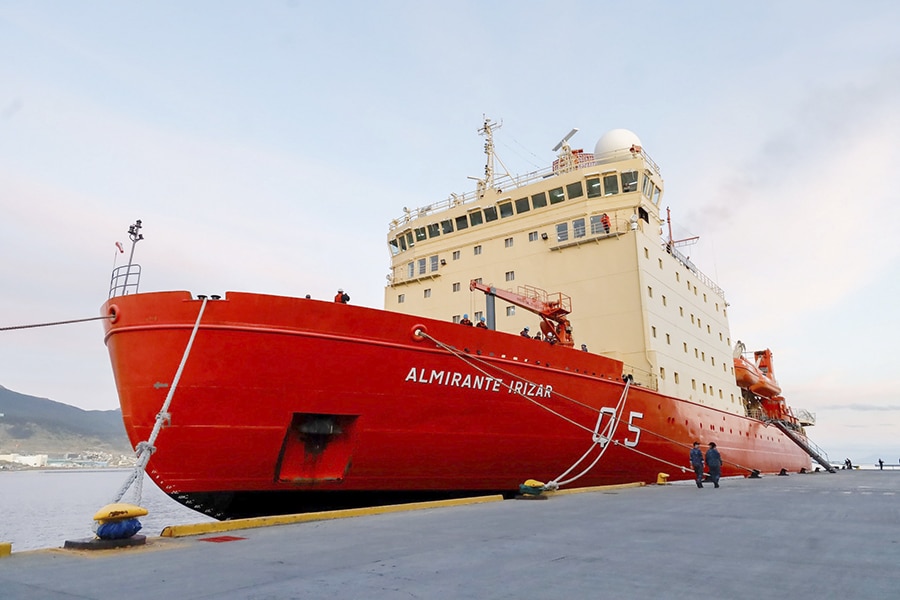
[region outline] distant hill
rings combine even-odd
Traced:
[[[88,411],[50,400],[18,393],[0,386],[0,449],[0,454],[12,453],[25,454],[51,454],[97,450],[120,454],[131,454],[132,450],[127,438],[122,420],[121,410]]]

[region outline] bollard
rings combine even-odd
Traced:
[[[657,481],[657,485],[666,485],[668,484],[669,474],[665,473],[659,473],[658,476]]]
[[[7,557],[11,555],[12,547],[12,543],[6,542],[0,542],[0,558]]]

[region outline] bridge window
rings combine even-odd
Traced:
[[[456,218],[456,227],[457,231],[465,230],[468,226],[468,220],[466,215],[462,215],[457,217]]]
[[[577,181],[572,183],[571,183],[566,186],[566,193],[569,199],[572,199],[582,197],[584,193],[581,181]]]
[[[621,174],[623,193],[632,192],[637,190],[637,183],[638,175],[637,171],[631,171],[627,172],[624,172]]]
[[[562,187],[558,187],[560,188],[555,188],[549,191],[550,203],[551,205],[565,201],[565,195]]]
[[[618,186],[618,178],[617,174],[613,173],[608,175],[604,175],[603,179],[603,183],[605,191],[606,196],[618,194],[619,191]]]
[[[547,206],[547,200],[546,195],[543,191],[539,193],[532,196],[532,205],[534,209],[541,208]]]
[[[516,199],[515,204],[516,213],[519,214],[530,211],[529,199],[527,197]]]
[[[424,227],[414,229],[415,235],[415,241],[422,241],[427,239],[426,228]]]
[[[432,223],[427,226],[428,230],[428,234],[430,238],[438,237],[440,234],[440,225],[436,223]]]
[[[483,209],[485,220],[489,223],[498,219],[498,215],[496,207],[487,207]]]
[[[654,190],[653,197],[652,201],[654,205],[658,205],[660,200],[660,188],[654,186]]]
[[[513,215],[513,206],[511,202],[506,202],[499,205],[499,212],[501,217],[504,218],[509,217]]]
[[[558,242],[568,241],[568,223],[560,223],[556,225],[557,239]]]
[[[449,234],[454,231],[453,224],[453,220],[448,219],[441,221],[441,228],[443,234]]]
[[[602,190],[600,180],[599,178],[590,178],[586,180],[587,190],[587,194],[588,198],[593,198],[602,196]]]
[[[392,256],[396,256],[400,251],[398,240],[396,238],[389,241],[389,248]]]
[[[642,190],[642,194],[649,199],[651,198],[652,194],[653,186],[650,177],[645,174],[643,177]]]
[[[483,217],[481,211],[474,211],[469,213],[469,219],[472,226],[476,226],[483,223]]]

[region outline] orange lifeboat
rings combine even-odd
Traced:
[[[739,341],[735,347],[734,358],[734,366],[736,381],[739,387],[746,389],[758,396],[765,398],[773,398],[781,395],[781,389],[774,377],[771,351],[768,349],[754,352],[755,363],[744,358],[744,344]]]

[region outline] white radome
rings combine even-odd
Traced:
[[[630,149],[633,145],[642,146],[641,141],[635,133],[626,129],[614,129],[605,133],[596,144],[594,151],[595,157],[600,157],[604,155]]]

